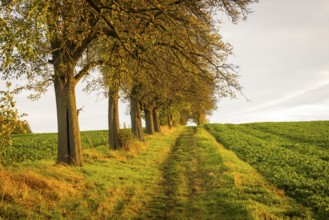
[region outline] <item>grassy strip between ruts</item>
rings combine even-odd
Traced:
[[[5,169],[0,169],[0,218],[7,219],[282,219],[297,218],[308,219],[308,210],[301,207],[270,185],[250,166],[237,158],[234,153],[225,149],[217,143],[213,137],[202,128],[179,128],[168,135],[158,134],[147,137],[147,143],[129,151],[110,151],[104,146],[88,149],[84,153],[86,158],[84,167],[53,166],[53,161],[44,160],[31,162],[17,163]]]

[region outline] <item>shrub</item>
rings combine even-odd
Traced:
[[[120,141],[123,149],[127,150],[128,152],[129,150],[130,147],[131,149],[131,145],[135,140],[133,139],[135,139],[130,129],[122,129],[120,132]]]
[[[8,81],[6,84],[7,90],[5,91],[0,91],[0,138],[1,136],[0,143],[0,164],[2,161],[2,156],[7,147],[13,146],[12,145],[12,141],[11,136],[13,132],[21,123],[20,118],[26,115],[26,114],[19,115],[17,110],[15,107],[16,103],[13,98],[14,91],[10,90],[11,85]]]

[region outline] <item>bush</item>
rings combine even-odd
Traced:
[[[12,134],[31,134],[32,132],[31,128],[28,122],[29,121],[23,120],[19,120],[17,125],[13,131]]]
[[[123,149],[127,150],[128,152],[131,147],[131,145],[135,140],[135,139],[130,129],[123,129],[121,130],[120,131],[120,141]]]
[[[6,148],[12,146],[12,141],[11,136],[15,130],[16,129],[21,129],[21,130],[29,124],[25,121],[21,121],[20,118],[26,115],[26,114],[19,115],[17,110],[15,107],[16,103],[13,98],[14,91],[10,90],[11,84],[7,82],[6,84],[7,90],[5,91],[0,91],[0,146],[0,164],[2,161],[2,157]]]

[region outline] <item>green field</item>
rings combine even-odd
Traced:
[[[320,121],[316,122],[263,123],[256,123],[236,125],[230,124],[214,124],[206,125],[206,127],[217,140],[222,143],[229,149],[235,152],[239,157],[253,166],[273,184],[280,189],[284,190],[287,195],[292,197],[306,206],[311,207],[318,216],[319,219],[327,219],[329,215],[329,121]]]
[[[48,159],[55,158],[57,150],[57,133],[40,133],[38,134],[25,134],[13,135],[12,139],[13,143],[13,146],[5,149],[3,156],[3,164],[8,165],[14,162],[21,162],[26,160],[35,161],[33,160]],[[107,131],[102,130],[98,131],[81,131],[81,138],[82,146],[84,149],[91,148],[101,145],[105,145],[107,142]]]
[[[110,150],[106,144],[107,131],[96,131],[82,132],[84,167],[75,167],[55,165],[56,151],[56,134],[35,134],[14,136],[14,146],[6,152],[11,152],[12,158],[7,154],[7,163],[0,167],[0,219],[228,219],[321,219],[328,219],[328,135],[329,122],[298,122],[294,123],[258,123],[237,125],[209,124],[204,127],[181,127],[164,133],[147,136],[144,143],[137,142],[130,149]]]

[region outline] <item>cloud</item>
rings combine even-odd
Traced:
[[[308,104],[309,105],[320,103],[329,100],[328,93],[329,95],[329,80],[327,80],[327,82],[316,85],[313,86],[307,89],[300,90],[287,95],[281,98],[276,100],[270,101],[254,108],[249,109],[245,111],[236,113],[234,114],[239,114],[243,113],[259,111],[262,110],[280,108],[291,107]]]
[[[228,101],[225,102],[223,107],[218,110],[212,115],[211,120],[213,122],[238,123],[260,121],[293,121],[316,120],[322,120],[329,119],[329,96],[328,98],[329,90],[329,78],[327,77],[322,80],[304,89],[302,87],[297,91],[295,87],[291,92],[281,95],[275,96],[275,90],[272,90],[272,98],[256,100],[257,105],[255,107],[255,102],[248,102],[241,100],[236,100],[231,103]],[[236,106],[232,108],[227,108],[229,105]],[[321,73],[320,75],[326,76],[326,73]]]

